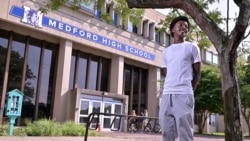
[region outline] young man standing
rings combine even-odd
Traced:
[[[187,17],[183,16],[179,16],[172,21],[170,25],[170,29],[171,35],[174,39],[174,43],[172,44],[163,51],[162,60],[162,66],[165,73],[166,74],[164,84],[162,99],[160,106],[159,118],[163,137],[163,141],[176,141],[179,137],[179,141],[193,141],[193,133],[194,101],[194,91],[197,85],[200,78],[200,72],[201,60],[199,48],[193,43],[185,41],[185,37],[189,29],[189,21]]]

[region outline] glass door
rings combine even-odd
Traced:
[[[120,117],[116,116],[117,117],[113,116],[106,116],[104,115],[102,119],[103,123],[103,129],[109,131],[110,131],[110,128],[112,128],[112,130],[118,130],[120,122]],[[105,113],[120,114],[118,115],[122,114],[122,104],[116,103],[104,102],[104,110],[103,112]],[[111,125],[112,121],[113,122],[114,119],[114,122],[112,126]]]
[[[104,129],[109,130],[110,130],[110,126],[112,117],[110,116],[105,116],[104,114],[103,119],[103,129],[106,130]],[[112,112],[113,107],[112,109],[112,103],[106,102],[104,102],[104,110],[103,108],[104,112],[104,113],[108,113],[111,114]]]
[[[123,113],[123,103],[122,105],[121,101],[112,99],[87,99],[81,98],[80,101],[80,106],[79,123],[82,123],[86,125],[88,121],[88,116],[92,113],[102,113],[113,114],[117,114],[119,115]],[[120,120],[121,118],[117,116],[104,115],[100,115],[98,119],[98,117],[99,116],[95,115],[92,120],[89,127],[90,129],[94,129],[99,126],[97,123],[98,121],[100,125],[103,131],[118,130],[120,125]],[[112,122],[112,127],[111,125]]]
[[[92,101],[91,105],[89,106],[91,106],[90,108],[90,110],[91,108],[90,113],[100,113],[101,111],[101,102],[99,101]],[[90,125],[90,128],[95,129],[97,126],[98,128],[97,122],[99,119],[99,124],[101,124],[101,120],[100,122],[101,116],[100,116],[98,120],[98,116],[96,115],[95,115]]]
[[[85,100],[81,99],[80,102],[80,111],[79,122],[82,123],[87,124],[87,120],[88,116],[90,113],[90,100]]]
[[[114,120],[113,126],[111,127],[113,131],[114,130],[118,130],[119,128],[120,121],[120,117],[118,116],[114,116],[112,120]],[[113,106],[114,104],[113,108],[114,106],[114,114],[118,114],[118,115],[122,114],[122,106],[123,105],[114,103]]]
[[[80,106],[81,107],[80,112],[80,117],[79,122],[82,123],[87,124],[87,119],[89,115],[89,114],[94,113],[100,113],[101,111],[101,101],[97,101],[84,99],[85,100],[81,99]],[[90,125],[90,128],[95,128],[98,120],[99,120],[99,123],[102,122],[100,121],[101,117],[98,119],[98,117],[99,116],[95,115]]]

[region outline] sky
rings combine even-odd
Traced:
[[[227,16],[227,0],[220,0],[219,3],[215,3],[212,5],[210,7],[211,11],[213,9],[218,9],[220,12],[221,10],[222,16],[226,18]],[[239,8],[236,5],[232,0],[229,0],[229,18],[233,18],[237,17],[239,12]],[[234,21],[232,20],[230,20],[229,23],[229,31],[232,30],[235,25]],[[164,14],[165,16],[168,11],[168,9],[155,9],[158,11]],[[224,24],[220,25],[221,28],[225,30],[226,28],[226,24]],[[243,41],[249,41],[250,43],[250,35],[248,38]],[[249,32],[249,30],[246,31]]]

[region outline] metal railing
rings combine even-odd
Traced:
[[[92,113],[88,115],[86,127],[84,138],[84,141],[87,141],[89,129],[96,130],[100,124],[99,123],[100,119],[100,115],[107,116],[113,116],[113,119],[110,125],[110,130],[113,131],[120,131],[121,123],[122,119],[125,118],[129,119],[131,117],[136,117],[136,119],[148,119],[148,121],[144,129],[145,132],[151,132],[160,133],[161,131],[158,118],[154,117],[135,116],[131,115],[119,114],[101,113]],[[90,126],[94,119],[97,119],[95,123],[95,127],[94,128],[90,128]],[[113,127],[115,123],[118,124],[117,128],[115,129],[111,128]]]

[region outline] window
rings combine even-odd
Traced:
[[[214,64],[218,64],[218,55],[213,54],[213,62]]]
[[[100,59],[103,60],[99,63],[101,63],[101,71],[102,69],[101,73],[102,71],[101,78],[101,83],[100,90],[103,91],[108,91],[108,88],[109,84],[108,86],[109,76],[110,64],[110,60],[108,59]]]
[[[94,55],[85,53],[80,51],[73,50],[72,52],[71,63],[70,81],[69,85],[71,89],[76,88],[81,88],[94,90],[103,91],[108,91],[108,87],[110,67],[110,59],[108,59]]]
[[[210,114],[209,119],[209,125],[216,125],[216,118],[215,114]]]
[[[82,123],[87,123],[88,116],[90,113],[90,107],[89,109],[90,105],[90,101],[85,100],[81,99],[80,104],[80,117],[79,122]]]
[[[134,31],[133,30],[133,26],[132,22],[129,21],[128,24],[128,29],[126,29],[130,32]]]
[[[133,28],[132,32],[136,34],[137,34],[138,28],[137,30],[137,26],[133,24]]]
[[[118,15],[115,11],[113,17],[114,17],[113,21],[113,25],[118,25]]]
[[[137,113],[142,111],[148,107],[146,107],[147,103],[147,90],[148,74],[148,70],[146,69],[141,68],[126,64],[125,63],[124,70],[124,89],[125,95],[128,95],[129,97],[129,114],[132,110],[136,110]]]
[[[87,1],[89,2],[85,1],[81,1],[79,5],[81,9],[91,13],[94,13],[95,3],[95,1]],[[72,5],[74,4],[74,0],[69,0],[69,4],[73,4]]]
[[[210,62],[211,64],[212,62],[212,52],[206,51],[206,61]]]
[[[205,60],[206,59],[205,61],[209,63],[216,64],[218,64],[218,55],[213,53],[214,52],[208,51],[206,50],[205,58],[206,56]]]
[[[101,17],[101,10],[99,9],[98,8],[95,12],[96,18],[100,19]]]
[[[55,85],[54,81],[55,75],[55,67],[58,45],[30,37],[25,36],[12,32],[11,33],[7,31],[0,29],[0,65],[3,67],[0,67],[0,85],[1,93],[4,89],[7,92],[16,88],[24,92],[24,96],[23,100],[21,118],[28,118],[34,120],[41,118],[51,118],[51,110],[53,106],[53,97]],[[9,67],[8,74],[4,74],[3,71],[5,67]],[[17,122],[17,125],[25,125],[25,123],[21,122]],[[6,55],[9,47],[10,55]],[[7,75],[7,80],[2,79]],[[11,63],[6,63],[8,59]],[[3,85],[7,85],[7,87],[3,87]],[[9,41],[12,44],[8,44]],[[0,98],[4,96],[0,95]]]
[[[168,47],[170,44],[170,35],[166,33],[165,35],[166,35],[165,43],[165,47]]]
[[[92,13],[94,12],[95,1],[89,1],[87,2],[81,1],[80,5],[81,9],[88,11]]]
[[[78,60],[78,72],[77,76],[79,76],[75,79],[77,79],[77,84],[78,88],[86,88],[86,82],[87,70],[88,56],[87,54],[78,52],[80,54]]]
[[[98,63],[99,65],[98,57],[94,56],[92,57],[91,57],[89,72],[89,78],[91,79],[88,79],[89,83],[89,87],[88,85],[87,89],[96,90],[97,90],[97,85],[98,69]]]
[[[135,25],[131,22],[129,20],[128,25],[128,31],[133,33],[137,34],[137,30],[138,30],[136,25]]]
[[[156,43],[160,43],[160,33],[156,27],[155,30],[155,34],[154,32],[155,36],[154,39]]]
[[[110,7],[111,6],[106,5],[106,13],[109,14],[110,14],[110,10],[111,12]]]

